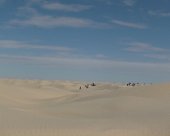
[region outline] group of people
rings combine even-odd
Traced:
[[[140,84],[138,83],[132,83],[130,82],[125,85],[129,86],[133,86],[134,88],[134,86]]]
[[[90,85],[91,86],[95,86],[97,85],[93,82],[94,83],[84,85],[85,88],[88,89]],[[82,86],[80,86],[79,89],[80,91],[82,88]]]

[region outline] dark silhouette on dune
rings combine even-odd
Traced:
[[[133,88],[136,84],[134,83],[132,83]]]
[[[88,84],[84,86],[86,87],[85,88],[89,89],[87,88],[89,88],[89,84]]]
[[[131,85],[130,81],[128,84],[127,82],[127,86],[130,86]]]
[[[96,86],[96,84],[94,82],[90,85],[92,86]]]

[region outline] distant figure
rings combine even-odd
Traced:
[[[130,86],[131,85],[130,81],[128,84],[127,82],[127,86]]]
[[[135,83],[133,83],[132,85],[134,88],[135,84]]]
[[[79,90],[81,90],[82,89],[80,85]]]
[[[96,84],[94,82],[90,85],[92,86],[96,86]]]
[[[88,84],[84,86],[87,88],[89,88],[89,84]]]

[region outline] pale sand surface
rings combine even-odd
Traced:
[[[121,84],[115,84],[97,83],[97,87],[90,87],[88,90],[84,88],[79,91],[79,86],[86,83],[66,81],[23,80],[5,79],[0,79],[0,136],[170,136],[170,84],[144,85],[146,86],[127,87]]]

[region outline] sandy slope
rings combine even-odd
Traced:
[[[80,91],[78,87],[86,83],[63,81],[50,81],[28,80],[10,80],[8,79],[4,80],[0,79],[0,136],[74,136],[146,136],[170,136],[170,84],[151,85],[132,87],[126,87],[120,84],[107,84],[101,83],[94,87],[90,87],[88,90],[84,88]]]

